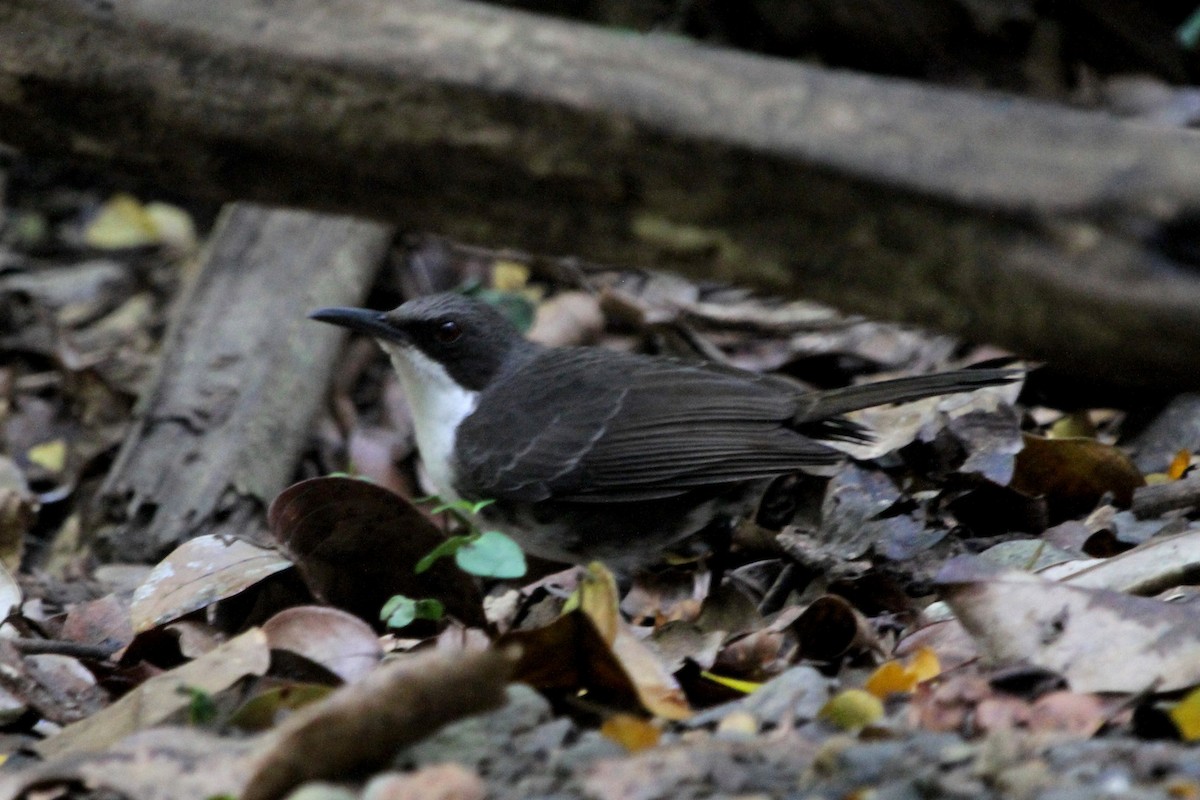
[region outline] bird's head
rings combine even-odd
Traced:
[[[420,367],[422,362],[431,361],[441,366],[458,385],[470,391],[481,391],[514,360],[534,348],[501,313],[487,303],[458,294],[444,293],[413,299],[388,312],[356,308],[322,308],[311,313],[309,318],[336,325],[374,337],[392,358],[398,369],[405,365]]]

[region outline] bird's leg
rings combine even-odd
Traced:
[[[707,544],[710,550],[709,564],[710,576],[709,595],[713,594],[720,586],[728,565],[733,535],[736,525],[736,520],[727,514],[720,514],[711,521],[700,531],[699,538]]]

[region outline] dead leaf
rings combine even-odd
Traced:
[[[248,700],[229,717],[229,725],[240,730],[248,732],[259,732],[268,730],[274,727],[281,717],[298,709],[329,696],[337,688],[326,684],[288,682],[282,685],[274,686],[258,693]]]
[[[448,763],[427,766],[410,773],[385,773],[372,778],[364,788],[361,796],[362,800],[484,800],[488,795],[487,785],[477,773],[460,764]]]
[[[261,626],[272,650],[286,650],[302,656],[322,666],[346,682],[357,680],[375,668],[384,655],[378,638],[373,629],[361,619],[341,610],[318,606],[300,606],[287,609],[276,614]]]
[[[22,707],[32,708],[41,717],[57,724],[66,724],[74,722],[101,708],[107,699],[105,693],[98,688],[92,674],[75,659],[63,656],[22,656],[8,639],[0,639],[0,688],[3,692],[5,713],[12,714]]]
[[[1119,505],[1126,507],[1131,503],[1134,489],[1144,485],[1144,479],[1132,460],[1119,449],[1092,439],[1051,439],[1026,433],[1023,436],[1025,447],[1018,455],[1011,485],[1014,489],[1032,496],[1045,496],[1052,509],[1052,515],[1059,519],[1091,510],[1105,493],[1112,493]]]
[[[23,595],[19,584],[10,572],[0,564],[0,621],[6,620],[10,616],[19,611],[23,600]]]
[[[825,595],[813,601],[793,623],[792,628],[800,642],[800,652],[803,657],[811,660],[830,662],[851,653],[862,653],[878,647],[878,641],[868,621],[844,599],[835,595]]]
[[[642,711],[638,694],[621,663],[596,629],[590,617],[578,609],[559,617],[549,624],[539,628],[509,632],[497,641],[497,647],[519,646],[521,653],[513,672],[513,680],[525,683],[541,691],[575,694],[583,691],[587,701],[606,708]]]
[[[927,647],[921,647],[914,655],[908,665],[898,660],[888,661],[878,667],[867,680],[864,687],[867,691],[882,699],[886,699],[891,694],[912,692],[920,683],[930,680],[940,674],[941,668],[936,654]]]
[[[84,230],[83,239],[88,246],[105,250],[117,250],[164,244],[184,253],[195,245],[196,235],[191,217],[183,210],[167,203],[153,202],[144,205],[130,194],[117,193],[103,204],[95,217]]]
[[[562,292],[537,306],[533,325],[526,336],[531,340],[552,347],[578,346],[593,343],[605,329],[605,319],[600,307],[600,301],[595,295],[583,292]]]
[[[12,571],[18,570],[24,550],[24,540],[37,518],[38,504],[21,471],[11,459],[0,455],[0,565]]]
[[[682,720],[691,716],[692,711],[682,690],[662,659],[633,634],[629,626],[623,622],[612,645],[615,654],[632,681],[642,705],[651,713],[668,720]]]
[[[600,733],[607,738],[619,744],[629,752],[633,753],[652,748],[657,745],[661,737],[662,731],[649,720],[628,714],[615,714],[606,719],[601,725]]]
[[[1062,674],[1075,692],[1113,692],[1170,691],[1200,684],[1200,622],[1190,608],[1120,593],[1053,583],[1018,571],[994,572],[980,566],[978,560],[962,557],[949,561],[937,578],[940,594],[992,663],[1003,665],[1023,663]]]
[[[387,763],[400,748],[421,740],[453,720],[499,707],[505,702],[505,687],[513,661],[504,651],[459,652],[449,657],[433,652],[383,665],[359,681],[340,688],[323,701],[302,708],[280,726],[259,751],[254,771],[242,795],[242,800],[275,800],[305,781],[332,778]]]
[[[1172,536],[1155,538],[1113,557],[1097,561],[1086,561],[1079,564],[1081,568],[1059,578],[1065,583],[1082,588],[1107,589],[1139,595],[1153,595],[1173,587],[1193,582],[1192,578],[1200,569],[1200,528]]]
[[[622,620],[618,607],[619,595],[615,579],[611,572],[599,562],[591,562],[582,575],[577,591],[579,608],[590,617],[602,639],[611,647],[617,636]],[[572,610],[569,602],[564,608],[564,613]]]
[[[471,577],[455,566],[452,559],[440,559],[422,574],[414,573],[414,566],[446,538],[421,512],[400,496],[362,480],[339,477],[320,477],[294,484],[275,498],[267,516],[273,536],[293,558],[311,592],[321,600],[368,620],[376,620],[385,603],[395,594],[418,599],[431,598],[441,601],[450,615],[473,627],[487,627],[479,588]]]
[[[1200,689],[1196,689],[1186,695],[1168,711],[1168,715],[1178,730],[1182,741],[1193,742],[1200,739]]]
[[[1043,695],[1032,702],[1027,726],[1031,731],[1064,733],[1080,737],[1092,737],[1103,727],[1111,715],[1110,707],[1098,695],[1066,691],[1056,691]]]
[[[578,590],[581,610],[588,615],[600,636],[611,649],[634,686],[643,707],[655,715],[668,719],[684,719],[692,714],[681,689],[662,659],[636,636],[621,616],[618,608],[619,598],[614,577],[601,563],[594,562],[589,565]]]
[[[260,629],[252,629],[202,657],[146,681],[116,702],[104,709],[63,729],[60,733],[38,744],[35,749],[42,757],[50,758],[73,752],[100,750],[133,732],[159,723],[188,706],[192,698],[178,690],[184,687],[211,694],[225,690],[246,676],[261,676],[269,669],[270,659],[266,637]]]
[[[128,645],[134,639],[129,607],[114,595],[110,594],[95,600],[73,606],[69,610],[59,635],[63,640],[86,644],[110,647],[114,653]]]
[[[184,728],[158,728],[134,734],[99,752],[71,754],[31,768],[0,775],[0,798],[37,797],[33,790],[63,785],[81,785],[98,794],[113,794],[138,800],[179,800],[183,798],[211,798],[235,796],[245,782],[251,767],[248,755],[252,747],[251,741],[221,738],[196,730]]]
[[[874,724],[883,718],[884,710],[882,700],[863,689],[848,689],[837,694],[826,703],[819,713],[819,718],[826,721],[843,730],[857,730]]]
[[[875,407],[853,412],[847,417],[873,431],[872,441],[865,443],[839,443],[837,447],[859,460],[874,460],[900,449],[917,440],[924,430],[940,418],[952,420],[971,414],[977,414],[976,420],[985,418],[1003,407],[1011,406],[1020,392],[1021,382],[984,388],[970,392],[934,397],[907,403]],[[974,453],[983,459],[985,447],[979,446],[981,441],[1001,441],[1007,428],[987,429],[993,432],[987,434],[972,429],[972,422],[962,423],[963,441],[968,450],[968,459]],[[991,472],[1004,467],[979,463],[972,464],[970,471]],[[1006,445],[1001,448],[1002,453],[1010,455],[1013,447]]]
[[[267,577],[290,567],[291,563],[274,551],[239,540],[213,535],[204,535],[188,541],[181,545],[156,566],[144,583],[134,593],[130,612],[135,632],[140,633],[174,620],[244,591]]]
[[[927,624],[903,638],[896,646],[894,655],[899,658],[904,658],[926,649],[936,654],[942,673],[949,672],[978,659],[979,653],[975,641],[966,631],[958,620],[951,618]]]
[[[677,672],[688,659],[704,670],[711,668],[715,661],[727,634],[722,630],[706,631],[696,624],[682,621],[673,621],[656,628],[646,640],[647,645],[653,648],[671,674]]]
[[[829,483],[822,503],[821,518],[818,540],[828,546],[831,552],[844,560],[860,558],[869,551],[888,526],[876,518],[896,503],[902,494],[889,476],[879,470],[865,468],[851,464],[840,470]]]
[[[958,731],[964,733],[975,720],[977,707],[986,700],[995,696],[995,692],[986,679],[974,672],[962,672],[944,676],[941,680],[918,685],[907,713],[913,724],[925,730],[940,732]]]

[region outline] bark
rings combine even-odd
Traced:
[[[612,263],[680,268],[694,274],[806,295],[879,317],[916,321],[1038,355],[1073,373],[1172,387],[1200,385],[1200,296],[1191,241],[1200,203],[1200,140],[1190,131],[1158,129],[1045,104],[831,71],[648,35],[631,35],[453,0],[10,0],[0,5],[0,139],[35,152],[86,158],[209,196],[248,198],[394,220],[484,245],[506,245]]]
[[[306,212],[280,211],[243,204],[226,208],[215,230],[205,260],[176,310],[152,386],[141,399],[132,427],[100,493],[93,520],[106,556],[125,561],[155,561],[182,542],[200,534],[217,533],[252,537],[264,531],[265,506],[289,483],[311,428],[311,420],[325,398],[328,377],[344,337],[335,329],[307,321],[306,313],[319,305],[359,305],[390,243],[389,229],[379,224]]]

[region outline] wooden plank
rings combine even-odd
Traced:
[[[387,226],[348,218],[238,204],[225,208],[213,234],[204,262],[177,306],[152,386],[140,400],[134,423],[98,497],[90,527],[98,529],[98,545],[108,557],[126,561],[155,561],[184,540],[207,532],[253,537],[265,530],[265,506],[290,482],[314,416],[326,396],[328,377],[345,338],[333,329],[307,321],[306,313],[318,305],[360,304],[391,241]]]

